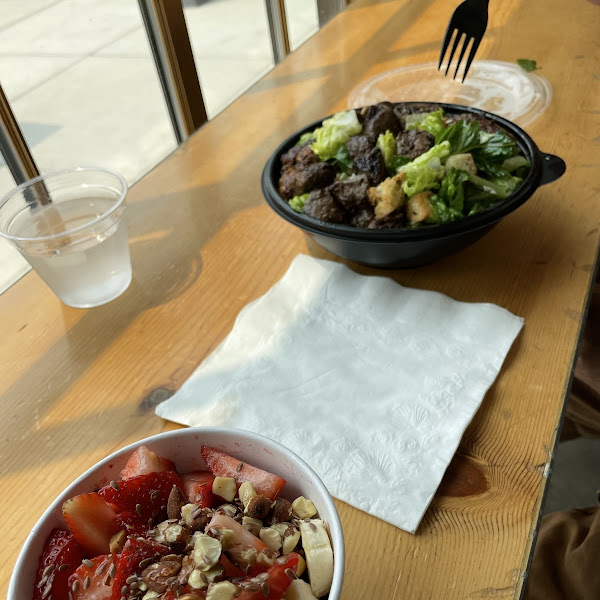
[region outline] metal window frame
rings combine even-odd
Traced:
[[[285,0],[265,0],[265,4],[267,15],[275,65],[280,62],[291,52],[287,21],[287,17],[285,5]]]
[[[39,176],[39,171],[34,161],[31,153],[4,92],[0,84],[0,150],[9,169],[17,184],[21,184],[28,180]]]
[[[184,15],[182,0],[138,0],[138,3],[168,110],[178,144],[180,144],[208,120]]]

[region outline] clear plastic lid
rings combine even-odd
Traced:
[[[516,64],[499,61],[474,61],[464,83],[445,75],[443,70],[438,71],[436,62],[403,67],[382,73],[362,82],[351,91],[348,98],[348,108],[356,108],[373,104],[386,100],[391,102],[414,101],[427,101],[460,104],[485,110],[500,115],[522,127],[532,123],[548,106],[552,97],[552,88],[547,79],[535,73],[528,73]]]

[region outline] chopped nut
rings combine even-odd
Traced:
[[[208,591],[206,596],[206,600],[233,600],[234,596],[237,591],[237,587],[229,581],[223,581],[211,585]]]
[[[242,483],[238,491],[239,498],[243,505],[245,509],[252,498],[256,498],[257,494],[252,483],[248,481]]]
[[[290,526],[286,531],[283,538],[282,550],[283,554],[288,554],[294,550],[300,540],[301,536],[300,531]]]
[[[293,513],[301,519],[311,518],[317,514],[317,510],[314,504],[311,500],[306,498],[302,496],[297,497],[291,505],[292,507]]]
[[[187,498],[177,485],[173,485],[173,486],[169,495],[167,505],[167,514],[170,519],[179,519],[181,516],[181,510],[183,506],[187,504]]]
[[[242,526],[253,534],[253,535],[258,536],[261,528],[264,526],[261,520],[252,517],[244,516],[242,520]]]
[[[127,535],[125,530],[121,530],[112,536],[109,543],[109,547],[110,553],[114,554],[118,554],[122,551],[124,546],[127,539]]]
[[[221,542],[219,540],[198,532],[193,535],[194,542],[193,557],[195,563],[201,571],[206,571],[216,564],[221,556],[222,548]]]
[[[235,506],[231,504],[225,504],[218,507],[218,510],[223,512],[228,516],[232,518],[236,516],[238,513],[238,508]]]
[[[290,520],[292,516],[292,504],[287,500],[283,498],[279,498],[275,500],[272,506],[272,522],[277,523],[286,522]]]
[[[264,565],[270,567],[274,565],[276,560],[277,554],[269,548],[262,551],[257,555],[256,560],[256,564]]]
[[[204,508],[196,504],[190,503],[184,505],[181,509],[181,516],[184,522],[193,530],[203,529],[209,523],[211,510],[207,508]]]
[[[235,479],[231,477],[215,477],[213,482],[212,489],[212,493],[223,498],[229,502],[233,501],[235,497],[237,490]]]
[[[271,504],[269,499],[261,495],[257,495],[257,496],[251,499],[245,509],[246,515],[254,518],[263,520],[267,517]]]
[[[279,550],[282,546],[282,537],[277,530],[271,527],[266,528],[262,528],[259,533],[260,539],[270,548],[275,551]]]
[[[282,537],[284,536],[286,531],[292,525],[289,523],[276,523],[271,525],[271,527],[277,531],[280,535]]]
[[[206,575],[199,570],[198,569],[194,569],[189,576],[188,583],[192,588],[201,590],[208,588],[208,581]]]
[[[152,600],[159,597],[161,594],[158,593],[151,590],[148,590],[144,596],[143,596],[142,600]]]
[[[234,531],[230,529],[224,528],[220,528],[219,539],[223,550],[228,550],[236,545],[236,537]]]
[[[176,555],[169,555],[152,564],[142,571],[141,577],[143,582],[149,590],[157,592],[161,594],[165,592],[173,577],[179,573],[182,563],[182,558]]]
[[[207,571],[202,572],[206,577],[209,583],[214,583],[225,579],[225,572],[224,567],[221,563],[217,563]]]

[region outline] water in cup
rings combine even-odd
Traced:
[[[33,211],[25,207],[13,220],[10,229],[10,234],[17,237],[34,238],[52,233],[74,232],[58,238],[55,242],[24,241],[19,244],[22,253],[36,271],[66,304],[76,307],[96,306],[116,297],[128,287],[132,276],[128,244],[126,222],[122,219],[111,219],[87,231],[73,232],[76,228],[84,226],[108,211],[115,204],[113,199],[100,197],[88,197],[84,200],[74,199],[38,207]]]

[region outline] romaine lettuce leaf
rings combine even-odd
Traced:
[[[307,132],[301,135],[296,145],[301,145],[311,140],[315,140],[315,132],[313,131],[311,132]]]
[[[444,113],[441,109],[433,112],[410,114],[405,116],[406,130],[417,129],[424,130],[429,132],[437,138],[446,128],[443,121]]]
[[[339,167],[342,172],[348,175],[352,174],[353,161],[348,152],[347,148],[345,144],[339,147],[335,155],[329,162]]]
[[[323,161],[334,158],[340,147],[347,143],[351,136],[359,134],[362,130],[362,126],[359,122],[355,110],[351,110],[343,112],[337,113],[330,118],[323,121],[322,126],[316,129],[314,133],[315,141],[311,146],[314,153]]]
[[[485,179],[467,172],[468,180],[481,190],[490,194],[493,194],[497,199],[501,199],[505,198],[513,192],[522,182],[521,178],[510,175],[489,179]]]
[[[401,167],[398,171],[405,174],[406,179],[403,183],[403,189],[406,195],[410,197],[423,191],[437,189],[444,174],[444,168],[441,163],[441,159],[449,155],[450,151],[450,143],[446,141],[435,146],[412,161]]]
[[[479,125],[476,121],[469,122],[463,120],[455,122],[443,130],[440,134],[436,136],[436,144],[446,141],[450,142],[451,150],[451,154],[462,154],[470,152],[474,148],[478,147],[480,143],[480,137],[479,139],[480,129]]]
[[[301,213],[309,195],[310,194],[306,193],[305,194],[293,197],[288,202],[291,208],[297,212]]]
[[[464,205],[464,184],[468,179],[467,172],[453,168],[449,168],[446,172],[441,182],[437,197],[450,209],[462,216]]]
[[[397,146],[395,137],[388,129],[386,132],[379,135],[375,146],[380,150],[383,157],[386,168],[389,172],[391,169],[393,160],[396,155],[396,150]]]

